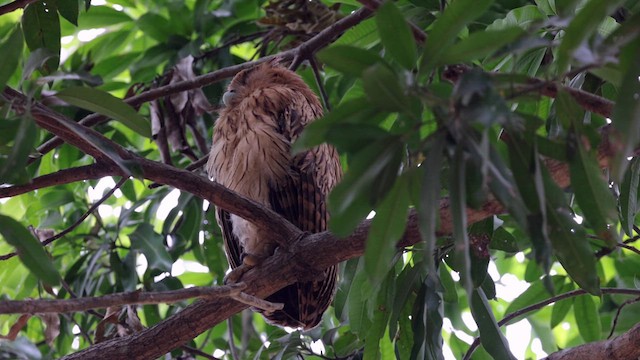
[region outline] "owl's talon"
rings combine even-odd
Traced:
[[[239,283],[243,275],[254,267],[250,265],[242,263],[239,267],[238,267],[232,270],[227,274],[225,276],[222,282],[226,285]]]

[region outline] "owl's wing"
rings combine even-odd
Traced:
[[[291,165],[290,174],[285,182],[273,185],[270,189],[270,203],[273,209],[302,230],[312,233],[326,231],[329,217],[326,204],[326,198],[329,191],[338,180],[341,170],[337,153],[334,148],[327,145],[322,145],[316,148],[300,153],[294,157]],[[315,326],[320,322],[322,315],[331,302],[335,290],[337,275],[337,268],[333,266],[325,270],[321,280],[294,284],[273,295],[271,301],[285,303],[284,312],[278,312],[264,315],[277,323],[287,322],[286,317],[290,316],[295,318],[295,323],[290,323],[292,327],[302,326],[307,329]],[[291,124],[291,132],[282,134],[289,137],[290,141],[296,138],[302,128],[303,119],[289,118],[282,122],[286,124]],[[281,116],[297,117],[301,115],[296,111],[285,111]]]
[[[216,215],[218,223],[221,229],[224,242],[224,247],[230,265],[233,270],[242,264],[242,249],[239,240],[233,233],[232,229],[231,214],[228,212],[220,208],[216,208]]]

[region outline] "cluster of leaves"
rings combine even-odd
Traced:
[[[245,313],[215,327],[187,344],[211,355],[231,357],[232,346],[241,358],[290,358],[300,354],[318,357],[316,345],[321,343],[328,358],[441,358],[444,342],[457,359],[463,356],[470,346],[442,324],[447,318],[454,329],[481,336],[483,348],[473,355],[477,359],[513,357],[495,319],[577,287],[601,295],[601,287],[633,288],[640,261],[636,253],[611,249],[638,236],[636,225],[640,161],[627,159],[639,145],[640,113],[635,95],[640,92],[640,2],[632,1],[480,0],[405,0],[381,4],[375,15],[348,30],[316,56],[325,69],[319,85],[309,67],[297,71],[318,94],[325,92],[333,110],[306,129],[296,145],[297,150],[330,141],[345,158],[346,176],[330,197],[333,233],[347,235],[375,209],[365,256],[344,262],[334,305],[320,327],[303,334],[267,326],[259,315]],[[205,154],[213,120],[198,91],[173,95],[135,110],[118,99],[183,79],[248,61],[257,53],[276,52],[315,35],[317,18],[337,20],[362,6],[351,0],[314,5],[273,1],[265,13],[259,1],[108,1],[99,7],[75,0],[34,1],[22,11],[0,15],[0,49],[5,59],[0,70],[0,88],[7,84],[78,122],[94,111],[114,120],[95,124],[94,129],[126,148],[149,159],[184,167]],[[0,293],[5,299],[86,297],[140,289],[151,291],[221,283],[227,267],[213,213],[198,197],[137,180],[120,181],[115,195],[105,197],[99,210],[84,219],[90,206],[89,189],[99,184],[94,180],[41,188],[0,202],[0,255],[17,250],[19,256],[0,259]],[[58,357],[89,346],[97,339],[127,334],[138,325],[129,307],[122,309],[120,322],[102,311],[60,315],[58,324],[45,317],[2,316],[1,334],[12,334],[13,342],[0,341],[0,354],[23,358]],[[37,128],[28,111],[18,113],[3,101],[0,140],[0,179],[3,184],[24,184],[34,177],[92,164],[94,159],[68,144],[43,152],[52,135]],[[604,338],[624,297],[605,295],[572,297],[526,316],[534,332],[546,353]],[[185,302],[171,305],[144,305],[138,312],[139,322],[150,327],[189,304]],[[416,211],[423,243],[400,251],[395,246],[405,231],[407,213]],[[609,172],[603,175],[597,154],[608,115],[615,145]],[[506,214],[469,225],[465,208],[479,208],[494,199],[503,204]],[[510,275],[530,285],[514,302],[495,295]],[[288,21],[292,4],[316,13],[309,24]],[[550,159],[568,163],[569,189],[548,168]],[[634,309],[626,309],[615,330],[622,333],[640,321]],[[596,95],[603,101],[585,110],[578,90]],[[214,103],[224,91],[221,83],[204,87],[203,92]],[[440,198],[448,198],[451,218],[438,220]],[[45,248],[38,243],[66,229],[71,231]],[[469,312],[476,321],[477,330],[461,320]],[[120,169],[136,176],[137,169],[121,161]],[[500,279],[488,275],[489,264],[494,264]],[[46,336],[53,325],[59,329],[58,337]],[[277,26],[265,31],[258,23]],[[529,345],[526,357],[535,357]],[[554,83],[553,97],[546,91]],[[607,99],[616,105],[606,109]]]

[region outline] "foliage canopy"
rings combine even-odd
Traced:
[[[205,0],[144,2],[132,0],[103,1],[54,0],[11,2],[0,6],[0,112],[0,320],[0,358],[38,359],[87,354],[106,340],[124,347],[135,332],[148,340],[152,350],[141,349],[137,356],[226,358],[433,359],[470,356],[469,341],[480,335],[481,344],[472,359],[536,357],[624,333],[640,338],[640,313],[636,278],[640,272],[640,251],[632,244],[638,239],[640,114],[640,3],[635,0],[489,0],[309,1]],[[227,265],[210,201],[250,215],[260,211],[209,183],[199,183],[225,81],[242,69],[273,55],[297,71],[327,106],[326,116],[309,126],[295,145],[295,151],[329,141],[340,150],[347,175],[330,196],[332,238],[357,239],[368,228],[368,240],[332,254],[342,261],[339,290],[320,327],[305,333],[272,327],[247,310],[199,331],[183,346],[162,347],[167,336],[154,337],[146,328],[176,320],[195,301],[190,297],[168,304],[131,305],[127,300],[111,307],[79,311],[8,311],[10,300],[93,298],[103,295],[135,291],[156,292],[222,284]],[[524,320],[530,332],[506,336],[496,320]],[[331,258],[326,247],[318,243],[316,258]],[[639,347],[620,350],[635,358]]]

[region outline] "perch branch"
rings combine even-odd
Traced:
[[[135,291],[131,292],[106,295],[105,296],[50,300],[46,299],[11,301],[0,301],[0,314],[25,313],[25,314],[46,313],[61,313],[86,311],[91,309],[106,308],[113,306],[172,303],[195,298],[205,298],[209,299],[225,297],[234,297],[246,288],[246,284],[242,283],[213,287],[194,287],[168,291],[150,292]]]

